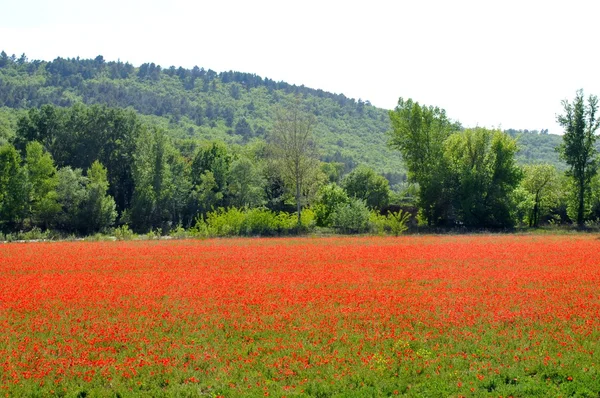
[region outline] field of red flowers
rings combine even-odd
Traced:
[[[598,396],[600,389],[600,240],[592,235],[552,236],[469,236],[249,239],[187,241],[85,242],[7,244],[0,246],[0,394],[10,396],[267,396],[395,395],[428,396],[570,396]]]

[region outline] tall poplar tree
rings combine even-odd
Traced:
[[[590,94],[586,105],[583,90],[579,89],[572,103],[566,100],[562,101],[564,114],[558,116],[557,121],[564,128],[563,143],[557,148],[561,157],[569,166],[567,176],[573,179],[575,190],[576,222],[580,227],[584,225],[586,198],[590,192],[591,179],[597,174],[598,165],[595,144],[597,139],[595,132],[600,126],[600,122],[597,118],[598,98]]]

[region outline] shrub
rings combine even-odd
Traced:
[[[336,209],[331,216],[332,226],[343,233],[361,233],[368,232],[369,228],[370,211],[363,200],[352,198],[347,203],[336,208]]]
[[[246,210],[244,220],[240,232],[242,235],[255,236],[253,235],[266,236],[272,236],[278,234],[280,227],[275,213],[267,209],[256,208],[254,209]]]
[[[383,235],[389,232],[389,229],[387,217],[379,213],[378,211],[372,210],[370,213],[369,224],[370,222],[371,232],[375,233],[379,235]]]
[[[189,234],[188,233],[183,227],[180,223],[175,228],[171,229],[169,233],[169,236],[175,239],[183,239],[187,238]],[[160,238],[160,234],[159,233],[158,238]]]
[[[127,226],[126,224],[119,227],[115,228],[114,233],[116,239],[119,240],[129,240],[133,239],[134,235],[133,231],[130,230],[128,224]]]
[[[408,228],[407,224],[410,218],[410,213],[400,210],[396,212],[390,212],[385,216],[373,211],[370,213],[370,224],[372,232],[382,235],[383,234],[392,234],[397,236],[406,231]]]
[[[397,236],[402,233],[406,231],[408,228],[407,224],[410,218],[410,213],[400,210],[396,212],[389,212],[386,218],[391,233]]]
[[[345,190],[334,183],[332,183],[321,188],[318,193],[318,198],[316,203],[314,206],[314,213],[316,225],[320,227],[327,227],[331,225],[331,216],[336,208],[349,202],[349,198]]]
[[[264,208],[244,209],[230,208],[228,209],[220,208],[207,214],[205,218],[198,218],[195,225],[190,231],[191,235],[198,237],[254,236],[271,236],[295,233],[301,231],[307,231],[314,226],[314,212],[310,209],[303,210],[301,217],[301,223],[298,227],[296,215],[283,212],[277,213]]]
[[[242,210],[235,208],[223,209],[225,208],[218,208],[218,209],[207,213],[205,222],[206,222],[208,236],[233,236],[240,235],[241,229],[244,222],[245,216],[244,212]]]

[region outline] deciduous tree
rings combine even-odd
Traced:
[[[418,204],[424,217],[429,225],[443,223],[448,216],[449,201],[444,191],[444,186],[446,167],[443,162],[444,142],[459,126],[448,119],[444,110],[437,107],[421,105],[411,99],[405,100],[400,97],[397,107],[389,113],[393,129],[389,145],[399,150],[407,167],[409,181],[419,184]]]
[[[530,195],[532,206],[528,209],[527,216],[527,220],[529,227],[537,227],[542,216],[558,201],[559,191],[558,187],[559,179],[558,173],[555,167],[549,164],[537,164],[533,165],[527,165],[523,167],[523,179],[520,186]]]
[[[444,158],[448,168],[446,182],[458,221],[468,226],[483,227],[511,227],[514,221],[511,215],[513,204],[511,200],[512,193],[521,179],[521,171],[516,165],[514,156],[517,150],[516,142],[507,135],[498,130],[489,130],[482,128],[477,128],[455,133],[446,140]]]
[[[21,158],[14,146],[7,144],[0,147],[0,226],[8,230],[12,229],[21,224],[26,215],[28,195],[27,182],[27,174],[24,168],[21,167]]]
[[[297,101],[293,106],[285,110],[280,110],[276,116],[270,137],[271,151],[287,184],[295,193],[295,198],[298,224],[301,224],[301,210],[307,197],[307,189],[316,178],[320,171],[315,142],[313,138],[313,129],[316,121],[313,116],[301,111],[300,105]]]
[[[372,169],[366,166],[360,165],[343,179],[343,186],[350,197],[354,197],[363,200],[367,206],[373,209],[380,209],[385,207],[389,204],[390,192],[389,184],[388,180],[384,177],[378,174]]]
[[[58,182],[56,171],[57,171],[52,158],[49,153],[45,151],[39,142],[34,141],[28,143],[26,147],[26,152],[25,165],[29,189],[29,204],[30,216],[32,224],[48,228],[53,221],[60,210],[60,206],[57,200],[58,196],[56,189]]]
[[[586,199],[589,195],[591,179],[596,175],[598,164],[595,143],[597,139],[595,132],[600,126],[600,122],[597,118],[598,98],[593,95],[589,96],[586,105],[583,90],[578,90],[572,103],[566,100],[562,101],[564,114],[558,116],[557,121],[564,129],[563,142],[558,148],[561,158],[570,166],[566,174],[573,179],[575,189],[573,193],[576,199],[576,221],[579,226],[583,226],[585,217]]]

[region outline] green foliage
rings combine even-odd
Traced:
[[[217,237],[238,236],[268,236],[283,235],[309,231],[314,225],[314,214],[308,209],[304,210],[299,227],[296,217],[291,214],[283,212],[276,213],[270,210],[263,208],[246,209],[230,208],[226,209],[220,208],[206,214],[204,218],[200,217],[191,231],[192,235],[199,236]]]
[[[336,162],[325,162],[321,164],[321,168],[323,173],[326,177],[329,183],[334,183],[339,184],[342,178],[344,171],[345,167],[344,163]]]
[[[17,122],[19,118],[23,112],[22,110],[17,110],[5,107],[0,107],[0,146],[8,143],[13,141],[15,134]]]
[[[51,155],[58,167],[69,166],[73,168],[88,169],[96,159],[107,168],[109,185],[109,194],[115,198],[118,210],[122,211],[130,205],[133,189],[132,165],[138,139],[142,131],[142,127],[133,111],[96,105],[88,106],[77,104],[69,108],[62,108],[51,105],[44,105],[40,109],[32,108],[18,121],[15,142],[16,147],[24,153],[27,142],[39,141]]]
[[[171,154],[173,150],[164,132],[157,129],[142,132],[134,157],[133,174],[135,185],[131,209],[131,220],[136,229],[145,232],[156,227],[166,229],[174,220],[173,210],[184,207],[186,203],[179,203],[173,206],[176,189],[171,169],[175,156]],[[181,202],[184,198],[178,198]]]
[[[189,237],[190,236],[188,232],[188,231],[185,230],[181,224],[179,224],[169,232],[169,236],[175,239],[184,239]]]
[[[516,140],[518,145],[518,150],[515,157],[517,163],[521,165],[544,164],[549,164],[555,167],[561,172],[566,170],[566,165],[560,159],[556,149],[560,144],[562,140],[562,136],[538,131],[507,129],[504,132]]]
[[[60,209],[56,188],[58,181],[56,173],[57,171],[51,156],[45,151],[39,142],[32,141],[26,144],[26,151],[25,166],[29,188],[29,204],[31,223],[37,226],[42,226],[47,229],[55,218]]]
[[[278,110],[269,140],[271,153],[275,164],[287,188],[293,192],[297,210],[297,218],[299,226],[301,222],[301,209],[307,203],[311,193],[315,191],[314,182],[318,180],[319,170],[316,147],[313,137],[315,118],[301,109],[299,99],[288,109]]]
[[[132,240],[135,236],[135,235],[128,226],[129,225],[123,225],[114,229],[114,235],[116,239],[120,241],[127,240]]]
[[[557,206],[561,196],[561,192],[559,184],[560,179],[557,171],[554,166],[547,164],[537,164],[523,166],[523,178],[519,186],[523,192],[519,194],[520,198],[518,206],[524,210],[523,221],[531,227],[537,227],[541,219],[549,214],[549,211]]]
[[[326,227],[331,226],[331,216],[338,207],[349,202],[349,197],[345,190],[334,183],[331,183],[322,187],[317,194],[317,200],[313,207],[316,225],[320,227]]]
[[[514,222],[511,212],[513,208],[512,193],[521,179],[521,172],[514,162],[514,155],[517,149],[516,142],[507,135],[498,130],[489,130],[482,128],[477,128],[454,134],[445,141],[444,159],[448,168],[446,181],[449,185],[454,208],[458,216],[458,220],[467,226],[488,227],[511,227]]]
[[[16,149],[10,144],[0,146],[0,224],[4,230],[13,228],[20,226],[27,214],[28,188],[26,170],[20,166],[21,159]]]
[[[350,198],[348,202],[337,207],[331,215],[331,223],[334,228],[343,233],[364,233],[369,231],[370,211],[366,204],[363,200],[355,198]]]
[[[55,227],[67,231],[84,233],[99,226],[87,227],[86,205],[91,204],[80,199],[83,184],[86,192],[92,188],[78,170],[88,170],[96,160],[106,167],[109,197],[113,197],[122,221],[127,219],[135,231],[159,229],[166,233],[175,225],[190,226],[197,216],[217,208],[231,206],[252,208],[264,205],[273,212],[289,211],[313,204],[318,225],[328,225],[332,207],[314,202],[316,192],[324,182],[340,183],[345,173],[344,185],[351,196],[364,199],[368,207],[381,208],[388,204],[390,183],[396,193],[394,201],[406,204],[416,200],[428,224],[464,223],[463,203],[456,199],[458,177],[449,174],[444,141],[461,127],[447,118],[443,110],[400,99],[395,110],[390,112],[338,95],[261,78],[255,75],[233,72],[218,73],[196,67],[192,70],[161,67],[151,63],[136,67],[119,62],[105,62],[100,56],[93,60],[59,58],[51,62],[29,61],[23,55],[18,62],[8,57],[0,71],[0,145],[11,141],[25,158],[30,142],[39,142],[45,152],[39,156],[40,168],[49,160],[57,163],[52,174],[28,177],[30,167],[19,167],[24,175],[12,180],[14,184],[9,193],[3,193],[5,217],[0,221],[4,228]],[[513,154],[521,162],[531,163],[535,157],[547,157],[557,138],[546,133],[508,130],[519,142],[521,149]],[[285,132],[299,145],[287,145],[288,149],[308,148],[307,173],[298,179],[299,164],[287,168],[281,157]],[[519,197],[519,209],[513,206],[510,217],[526,218],[527,192],[506,193],[512,204]],[[581,114],[594,120],[594,104],[572,107],[572,119],[581,125],[576,116]],[[594,193],[588,189],[584,191],[585,215],[598,213]],[[578,206],[579,195],[560,204],[562,220]],[[408,170],[408,182],[402,160],[384,146],[391,122],[393,129],[389,145],[399,150]],[[328,164],[316,162],[318,152]],[[103,214],[112,214],[108,204]],[[247,145],[249,149],[239,149],[238,144]],[[270,139],[270,148],[264,142],[265,137]]]
[[[88,183],[87,177],[83,176],[81,169],[73,169],[67,166],[62,168],[57,171],[57,184],[56,188],[58,204],[61,208],[55,221],[56,228],[66,231],[85,231],[87,222],[82,211],[82,209],[88,197],[87,189]]]
[[[396,211],[398,212],[389,212],[386,218],[391,233],[395,236],[397,236],[408,230],[407,224],[410,219],[410,214],[401,210]]]
[[[573,179],[574,183],[573,187],[576,199],[576,221],[579,226],[583,226],[585,219],[586,207],[589,206],[590,186],[592,178],[596,175],[598,166],[597,157],[598,152],[595,145],[597,139],[595,132],[600,126],[600,121],[597,117],[598,103],[598,97],[591,95],[586,106],[583,91],[579,89],[572,104],[563,99],[564,114],[557,117],[557,121],[565,130],[563,137],[563,142],[558,149],[560,156],[568,165],[567,175]]]
[[[422,106],[410,99],[406,100],[400,97],[397,107],[389,113],[393,129],[389,145],[399,150],[408,170],[409,181],[419,184],[418,203],[429,225],[443,223],[448,216],[448,198],[444,191],[444,185],[446,169],[444,162],[444,141],[459,127],[448,119],[444,110],[436,107],[428,106]]]
[[[383,215],[375,211],[371,211],[370,220],[369,220],[371,232],[381,235],[386,234],[391,234],[395,236],[398,236],[408,230],[408,223],[410,220],[410,213],[399,210],[396,212],[388,212],[387,215]]]
[[[95,161],[87,171],[86,203],[82,213],[85,217],[86,223],[85,222],[87,232],[105,231],[114,224],[117,214],[115,201],[108,193],[109,186],[107,176],[107,170],[100,162]]]
[[[366,205],[373,209],[378,209],[385,208],[389,203],[390,195],[389,182],[383,176],[379,175],[372,169],[364,165],[360,165],[344,178],[343,182],[343,186],[349,196],[365,201]]]
[[[187,69],[163,69],[150,63],[134,67],[129,63],[106,61],[100,64],[93,59],[70,59],[58,58],[50,62],[25,60],[24,65],[10,64],[0,70],[0,79],[3,85],[0,91],[0,104],[11,108],[38,107],[48,104],[71,106],[78,102],[89,104],[102,104],[123,108],[132,107],[143,120],[158,124],[172,131],[174,137],[224,141],[230,144],[247,142],[257,137],[264,138],[273,125],[272,116],[276,107],[286,106],[293,102],[295,96],[300,95],[306,108],[316,119],[315,133],[319,138],[319,149],[325,161],[341,161],[349,169],[360,163],[364,163],[380,172],[403,169],[402,163],[386,146],[386,131],[390,129],[386,111],[372,106],[369,102],[357,101],[341,95],[275,81],[252,74],[237,72],[225,72],[219,73],[201,68]],[[111,168],[104,158],[99,159],[112,173]],[[86,169],[90,164],[71,166]],[[59,167],[63,165],[51,150]],[[123,210],[118,202],[119,211]]]
[[[229,175],[228,192],[230,204],[236,207],[258,207],[265,204],[265,191],[264,189],[266,182],[258,167],[251,160],[246,157],[240,157],[232,162]]]
[[[192,183],[198,186],[201,182],[201,176],[207,172],[211,172],[215,182],[215,192],[219,192],[223,193],[226,191],[232,159],[227,147],[223,142],[214,142],[209,145],[201,147],[198,151],[192,163]]]

